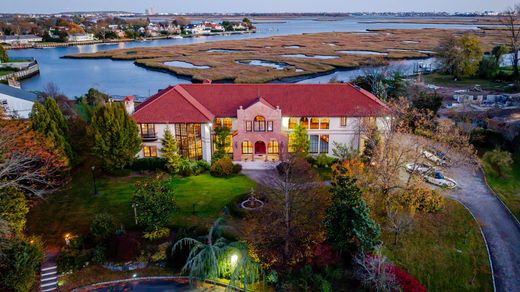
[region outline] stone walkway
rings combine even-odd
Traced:
[[[464,204],[476,219],[481,228],[488,246],[489,254],[492,262],[492,266],[496,291],[520,291],[520,225],[512,215],[486,184],[481,171],[475,173],[467,167],[451,168],[448,174],[458,182],[459,188],[450,191],[448,195]]]

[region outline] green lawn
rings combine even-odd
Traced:
[[[0,76],[6,75],[14,72],[17,72],[17,70],[12,68],[0,68]]]
[[[493,289],[487,251],[477,224],[469,212],[459,203],[447,198],[445,207],[441,212],[434,214],[415,214],[414,229],[405,235],[397,245],[393,246],[393,234],[387,231],[382,223],[383,238],[385,245],[385,254],[396,264],[418,279],[430,291],[492,291]]]
[[[508,84],[511,82],[495,82],[485,79],[471,78],[455,81],[452,76],[438,73],[431,73],[433,74],[424,75],[424,80],[426,83],[433,84],[438,86],[457,87],[465,88],[472,87],[479,85],[484,90],[491,90],[508,91]]]
[[[61,242],[63,235],[69,232],[80,234],[88,232],[90,221],[95,214],[102,212],[107,212],[113,215],[118,223],[122,224],[127,228],[134,228],[134,217],[131,202],[135,182],[145,177],[139,176],[117,177],[105,177],[97,179],[100,196],[96,198],[93,194],[91,173],[87,171],[73,174],[73,179],[69,186],[41,201],[31,210],[28,220],[28,228],[29,232],[42,235],[49,243]],[[222,213],[224,206],[229,204],[237,197],[249,191],[256,184],[248,178],[241,175],[228,178],[216,178],[206,174],[184,178],[172,178],[171,187],[175,190],[176,198],[179,210],[170,223],[177,226],[206,224]],[[191,213],[195,203],[195,216]]]
[[[520,220],[520,155],[517,155],[514,159],[513,167],[507,178],[497,178],[490,175],[486,175],[487,180],[490,186],[508,207],[512,212],[516,218]]]

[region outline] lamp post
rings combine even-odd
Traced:
[[[93,182],[93,186],[94,194],[96,197],[99,196],[99,193],[97,189],[95,178],[95,166],[93,166],[91,167]]]
[[[133,204],[132,205],[134,212],[135,222],[136,226],[138,224],[137,215],[137,210],[138,204],[135,203]]]

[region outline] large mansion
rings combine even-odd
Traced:
[[[169,129],[177,140],[180,152],[183,156],[192,159],[204,159],[210,162],[214,147],[215,128],[228,127],[230,131],[228,152],[235,161],[275,161],[281,159],[283,154],[291,151],[289,136],[298,123],[307,129],[310,141],[310,154],[326,154],[332,156],[333,142],[343,143],[359,151],[363,146],[362,122],[367,121],[381,128],[385,125],[387,110],[386,106],[370,93],[351,84],[212,84],[208,82],[203,84],[184,84],[169,87],[159,92],[134,108],[132,100],[127,100],[127,108],[137,123],[143,143],[138,157],[161,157],[161,142],[165,129]]]

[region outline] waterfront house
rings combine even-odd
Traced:
[[[381,128],[386,126],[388,108],[372,94],[351,84],[212,84],[208,81],[203,84],[181,84],[169,87],[152,96],[134,108],[132,100],[124,103],[138,125],[143,144],[138,157],[157,157],[161,155],[161,142],[165,129],[169,129],[178,141],[180,154],[191,159],[202,159],[210,161],[214,147],[215,128],[226,127],[230,129],[228,153],[237,161],[276,161],[282,159],[284,154],[291,151],[289,136],[298,123],[307,129],[310,141],[310,155],[324,154],[333,156],[333,142],[345,144],[360,151],[365,143],[361,124],[365,122]]]
[[[28,118],[32,110],[33,105],[37,98],[35,94],[25,91],[21,89],[2,84],[0,84],[0,107],[2,107],[5,113],[8,117],[17,118]]]
[[[6,36],[1,36],[0,39],[0,43],[8,44],[10,45],[31,44],[42,41],[42,37],[41,37],[34,35],[8,35]]]
[[[68,36],[68,41],[73,42],[79,42],[92,41],[96,38],[94,38],[94,34],[88,33],[86,33],[82,34],[78,33],[76,34],[72,34]]]

